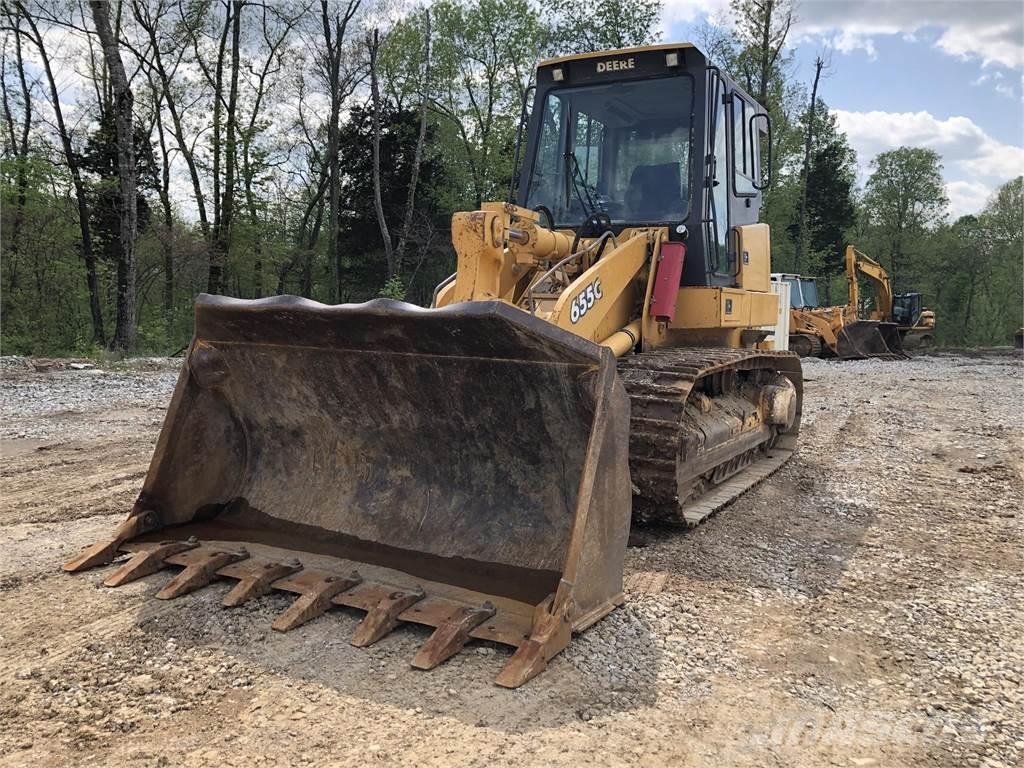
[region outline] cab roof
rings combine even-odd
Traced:
[[[670,43],[615,49],[587,52],[546,59],[539,63],[538,68],[571,61],[633,53],[671,49],[696,48],[694,44],[687,42]]]

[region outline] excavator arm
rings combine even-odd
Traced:
[[[879,263],[855,249],[853,245],[848,245],[845,254],[846,275],[849,287],[849,305],[855,315],[858,311],[859,298],[858,274],[862,274],[875,286],[877,306],[873,309],[867,319],[884,322],[892,322],[893,294],[889,275]]]

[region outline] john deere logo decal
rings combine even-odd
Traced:
[[[633,57],[628,59],[603,61],[597,63],[597,72],[600,73],[624,70],[630,70],[635,69],[635,61]]]

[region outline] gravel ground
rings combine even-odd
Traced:
[[[78,439],[98,436],[109,431],[109,421],[140,418],[145,412],[150,415],[149,421],[159,425],[180,369],[181,359],[143,358],[125,361],[113,367],[105,367],[89,361],[61,360],[34,360],[17,357],[0,357],[0,375],[4,376],[0,397],[0,438],[4,443],[4,454],[17,444],[12,441],[40,441]]]
[[[479,643],[430,673],[411,670],[407,663],[429,632],[405,624],[369,650],[347,644],[361,614],[341,610],[285,635],[269,632],[269,623],[289,602],[273,594],[235,611],[220,610],[221,585],[169,603],[149,599],[168,576],[160,573],[113,591],[102,587],[103,570],[67,577],[57,568],[63,559],[112,530],[137,494],[179,363],[150,360],[79,369],[51,361],[0,358],[1,528],[4,546],[0,580],[0,765],[457,765],[1015,766],[1024,762],[1022,514],[1024,463],[1021,363],[1006,355],[944,355],[894,362],[809,362],[800,453],[782,470],[694,531],[643,530],[646,545],[628,550],[626,605],[574,640],[541,677],[513,692],[490,684],[508,656],[506,648]]]

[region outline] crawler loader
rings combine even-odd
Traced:
[[[757,221],[765,179],[760,146],[771,125],[764,110],[691,44],[671,44],[566,57],[539,64],[522,154],[522,170],[509,200],[453,215],[451,232],[457,267],[426,309],[383,299],[357,305],[327,306],[289,295],[250,301],[203,295],[195,303],[195,332],[143,488],[129,516],[114,533],[64,565],[75,572],[130,555],[103,582],[113,587],[166,568],[181,569],[155,595],[175,599],[220,578],[233,584],[222,601],[232,607],[274,590],[297,596],[272,627],[288,631],[339,605],[364,612],[351,642],[366,647],[405,621],[435,628],[411,663],[427,670],[457,653],[473,638],[514,647],[496,682],[513,688],[536,676],[570,639],[623,602],[622,569],[631,517],[694,525],[781,465],[794,450],[800,419],[802,376],[797,355],[757,349],[776,319],[777,297],[770,291],[769,227]]]
[[[788,282],[790,286],[791,306],[789,348],[801,356],[846,359],[878,358],[895,359],[904,357],[901,330],[892,320],[893,300],[887,276],[882,268],[851,245],[846,248],[845,261],[848,289],[848,300],[846,304],[827,307],[819,306],[816,278],[784,273],[774,273],[771,280]],[[862,318],[859,311],[860,303],[858,272],[871,277],[878,287],[877,296],[882,310],[872,311],[867,318]]]

